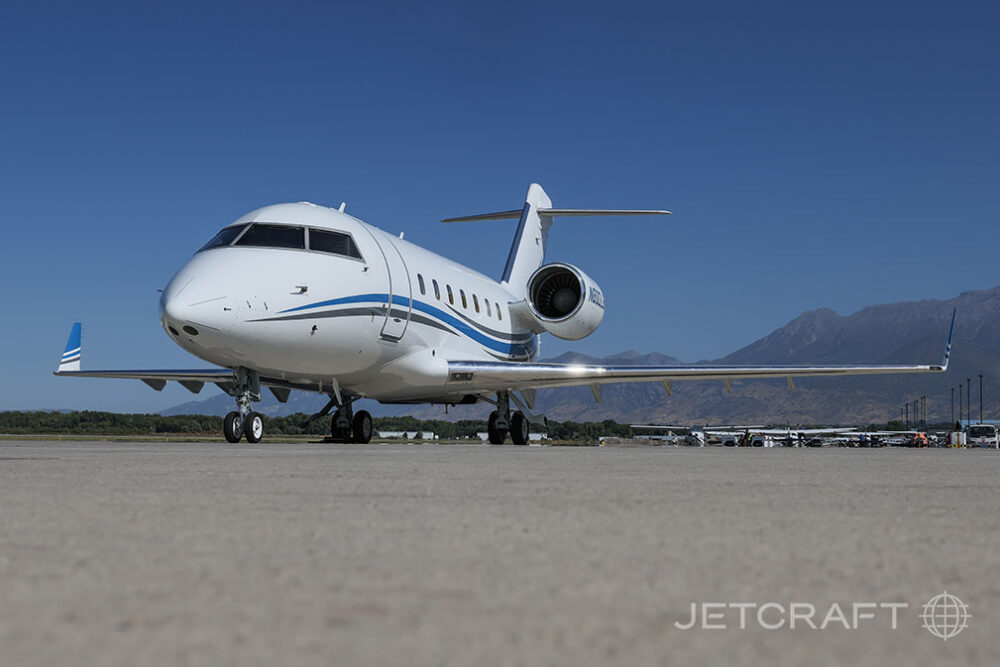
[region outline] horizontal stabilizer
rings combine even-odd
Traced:
[[[640,209],[593,209],[539,208],[535,210],[540,217],[577,217],[651,215],[671,215],[672,211],[664,210]],[[522,214],[522,209],[442,219],[444,223],[484,221],[512,219],[519,219]]]
[[[468,216],[449,218],[440,220],[445,223],[483,221],[510,219],[519,219],[522,213],[522,208],[514,210]]]
[[[672,215],[672,211],[664,210],[626,209],[569,209],[543,208],[538,210],[539,216],[556,217],[576,217],[609,216],[650,215]]]

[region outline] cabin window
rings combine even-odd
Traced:
[[[218,232],[210,241],[200,248],[198,252],[218,247],[222,247],[230,245],[235,238],[248,226],[245,224],[227,227]]]
[[[502,314],[500,304],[496,303],[496,308],[498,320],[502,321]]]
[[[478,313],[480,312],[480,308],[478,299],[476,295],[472,293],[472,298],[475,312]]]
[[[418,280],[419,288],[421,295],[425,295],[426,293],[424,280],[421,274],[418,274]]]
[[[349,234],[338,232],[310,228],[309,233],[309,246],[311,250],[323,252],[361,259],[362,257],[353,239]]]
[[[435,299],[440,300],[441,298],[440,293],[439,286],[435,278],[434,280],[433,278],[432,283]]]
[[[484,299],[484,303],[486,311],[488,317],[492,317],[492,312],[490,303],[488,299]]]
[[[295,226],[268,224],[253,224],[236,243],[237,246],[299,249],[305,249],[305,231],[303,227]]]
[[[464,290],[460,289],[460,295],[463,309],[467,309],[468,307],[466,296]]]
[[[446,289],[449,303],[453,305],[454,305],[454,299],[453,292],[451,286],[446,284]]]

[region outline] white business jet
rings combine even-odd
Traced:
[[[328,394],[330,401],[314,419],[333,411],[332,437],[340,441],[369,442],[373,431],[370,413],[352,410],[352,402],[363,397],[386,403],[470,404],[482,401],[495,405],[488,422],[489,442],[502,445],[509,433],[514,444],[527,443],[529,423],[545,420],[533,412],[537,388],[589,385],[598,401],[605,383],[660,381],[669,395],[674,380],[722,379],[729,389],[732,378],[792,377],[864,374],[941,372],[947,367],[951,335],[942,365],[718,367],[700,366],[611,366],[537,363],[538,334],[546,332],[563,339],[578,340],[595,331],[605,314],[605,298],[597,283],[580,269],[565,263],[543,264],[549,228],[556,217],[670,214],[661,210],[555,209],[541,186],[532,183],[521,209],[443,220],[448,222],[518,219],[515,237],[499,281],[396,237],[338,210],[304,202],[273,205],[252,211],[222,229],[185,264],[162,291],[159,317],[168,335],[186,351],[220,368],[193,370],[81,370],[81,325],[74,325],[56,376],[140,379],[157,391],[173,380],[195,393],[211,382],[235,398],[236,408],[223,420],[226,440],[260,442],[264,422],[252,408],[266,386],[281,403],[293,389]]]

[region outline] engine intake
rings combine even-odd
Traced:
[[[555,263],[539,267],[528,280],[527,301],[532,317],[541,329],[563,339],[577,340],[585,337],[594,331],[603,319],[605,308],[603,293],[594,281],[577,268],[568,264]]]

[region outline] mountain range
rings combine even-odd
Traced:
[[[926,395],[928,421],[946,421],[951,419],[951,390],[955,387],[955,411],[958,405],[958,386],[971,377],[974,419],[979,417],[979,374],[983,373],[985,417],[997,416],[1000,401],[1000,286],[987,290],[965,292],[952,299],[873,305],[845,317],[825,308],[805,312],[776,331],[720,359],[698,363],[736,365],[781,364],[889,364],[938,363],[942,357],[953,308],[958,312],[951,365],[946,374],[796,378],[794,391],[789,391],[785,379],[733,381],[733,393],[729,395],[720,381],[676,382],[672,398],[656,383],[606,385],[599,405],[588,387],[539,390],[536,410],[555,420],[641,422],[697,424],[725,423],[860,424],[883,422],[900,417],[905,403]],[[357,405],[377,416],[410,414],[420,418],[450,419],[484,418],[492,408],[486,404],[445,408],[441,406],[383,406],[370,400]],[[601,358],[570,352],[546,361],[614,364],[667,365],[683,363],[667,354],[629,351]],[[326,401],[325,397],[295,392],[287,404],[277,403],[269,393],[257,409],[268,415],[316,412]],[[213,397],[176,406],[162,414],[223,414],[232,409],[232,399],[221,393]]]

